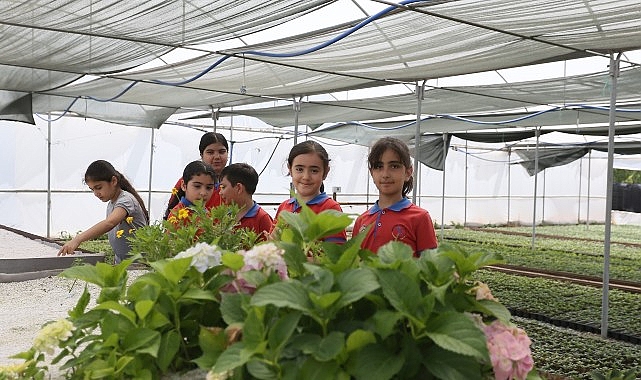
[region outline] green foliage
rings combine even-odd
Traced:
[[[617,183],[621,183],[634,184],[641,183],[641,171],[636,170],[620,169],[615,168],[613,172],[613,181]]]
[[[636,377],[636,373],[634,370],[630,370],[623,372],[615,369],[605,373],[601,371],[595,370],[591,374],[593,380],[634,380]]]
[[[435,250],[426,251],[416,260],[410,247],[398,242],[388,243],[375,255],[360,249],[363,233],[341,245],[318,241],[323,237],[340,231],[350,224],[350,218],[332,211],[315,214],[304,206],[301,214],[285,214],[286,225],[280,232],[280,240],[238,252],[205,245],[192,246],[195,238],[209,234],[207,215],[194,213],[193,223],[183,227],[190,233],[177,230],[172,236],[163,225],[162,233],[173,237],[155,242],[161,246],[153,252],[147,231],[136,235],[138,251],[159,258],[149,262],[151,271],[129,282],[126,267],[138,256],[114,266],[102,263],[68,268],[61,275],[95,284],[101,289],[95,306],[89,307],[90,295],[86,290],[68,316],[74,327],[69,338],[58,343],[62,351],[51,363],[61,363],[69,379],[116,378],[157,379],[164,373],[182,371],[198,366],[221,378],[292,379],[484,379],[493,373],[483,323],[498,320],[510,326],[510,315],[506,308],[491,297],[477,297],[480,284],[471,277],[481,267],[502,261],[499,256],[491,253],[469,253],[453,245],[444,244]],[[287,266],[287,273],[279,272],[278,260]],[[538,379],[536,371],[532,371],[530,379]],[[189,250],[176,255],[185,245]]]
[[[237,205],[223,205],[208,210],[203,207],[202,202],[198,202],[176,217],[136,229],[135,236],[131,239],[131,255],[141,254],[148,262],[173,257],[176,253],[184,251],[198,242],[205,242],[211,244],[215,244],[223,249],[232,250],[249,248],[256,243],[258,236],[254,231],[247,229],[236,229],[235,227],[238,223],[236,219],[239,209]]]

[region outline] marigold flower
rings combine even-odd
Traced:
[[[131,216],[130,216],[125,219],[128,224],[132,224],[133,223],[133,219],[135,219]]]
[[[177,196],[178,193],[178,189],[174,187],[171,191],[172,195]]]
[[[221,264],[222,260],[222,252],[219,247],[201,242],[194,246],[176,255],[174,258],[178,259],[179,258],[191,257],[192,260],[190,265],[198,270],[199,272],[203,273],[210,268]]]
[[[178,210],[178,219],[182,220],[185,219],[189,218],[189,214],[190,214],[188,209],[184,208]]]
[[[173,224],[177,223],[177,219],[175,215],[171,215],[168,219],[169,222]]]
[[[34,341],[33,348],[40,352],[44,352],[50,355],[53,355],[55,346],[56,348],[59,343],[65,341],[72,336],[72,332],[75,328],[72,322],[66,319],[62,319],[46,324],[39,332]]]
[[[120,230],[116,231],[116,238],[121,238],[124,233],[124,230]]]
[[[487,325],[483,324],[482,328],[486,336],[488,348],[496,380],[512,380],[510,379],[524,380],[532,369],[534,365],[531,353],[530,346],[531,342],[525,331],[515,326],[507,326],[498,320],[494,320],[491,324]]]

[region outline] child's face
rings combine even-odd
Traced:
[[[228,158],[228,151],[222,143],[217,142],[207,146],[204,150],[201,157],[202,161],[210,165],[218,175],[222,170],[227,164]]]
[[[239,196],[240,194],[240,189],[241,185],[239,184],[233,186],[226,176],[221,179],[219,186],[219,192],[221,199],[224,204],[231,204],[233,203],[240,204]]]
[[[387,148],[382,155],[379,161],[374,164],[370,171],[373,181],[379,191],[379,196],[390,197],[398,197],[402,196],[402,191],[404,183],[409,180],[412,174],[412,167],[408,168],[402,163],[398,154],[393,150]]]
[[[111,200],[115,200],[117,193],[120,188],[117,179],[113,176],[111,181],[99,181],[87,180],[86,183],[90,190],[92,190],[93,194],[103,202],[107,202]]]
[[[203,173],[193,176],[186,184],[184,183],[182,184],[182,188],[185,194],[186,199],[193,203],[198,200],[202,200],[204,204],[209,200],[213,193],[215,184],[212,176]]]
[[[296,192],[302,199],[306,201],[311,199],[320,193],[320,187],[327,174],[324,170],[323,162],[317,153],[309,153],[305,154],[301,154],[295,157],[289,170]]]

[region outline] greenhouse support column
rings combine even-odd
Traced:
[[[591,154],[592,150],[590,150],[589,153],[588,165],[587,186],[587,202],[586,217],[587,222],[585,227],[589,226],[590,222],[590,199],[591,183],[590,179],[591,173]]]
[[[417,105],[416,118],[415,143],[414,166],[415,170],[417,170],[419,163],[420,146],[421,128],[422,102],[424,98],[424,92],[425,80],[420,86],[417,81],[416,86]],[[412,203],[417,204],[418,175],[414,175],[414,180],[412,196]]]
[[[467,211],[468,189],[468,141],[466,138],[465,145],[465,168],[464,189],[464,217],[463,226],[467,226]]]
[[[539,151],[539,147],[540,127],[536,127],[535,133],[536,137],[535,156],[535,165],[534,169],[535,173],[534,183],[533,206],[532,232],[531,248],[533,251],[535,247],[536,231],[536,219],[537,193],[538,181]]]
[[[47,153],[48,157],[47,166],[47,225],[46,229],[47,231],[46,236],[51,239],[51,113],[47,113],[48,117],[47,123],[48,127],[47,144]]]
[[[542,214],[541,212],[542,223],[546,222],[545,221],[545,208],[546,188],[546,173],[544,169],[543,174],[543,180],[542,199]]]
[[[151,210],[152,187],[153,167],[154,146],[155,128],[151,128],[150,149],[149,169],[148,190],[148,195],[147,210]]]
[[[233,162],[233,132],[234,118],[233,113],[230,117],[230,136],[229,141],[230,145],[229,154],[228,164],[234,163]],[[231,111],[233,112],[233,107],[231,107]]]
[[[443,158],[442,183],[442,192],[441,215],[441,219],[440,238],[444,240],[444,215],[445,205],[444,207],[445,199],[445,192],[446,176],[445,159],[447,151],[447,145],[446,143],[448,134],[444,132],[443,137],[443,154],[444,160]]]
[[[507,192],[508,190],[507,199],[507,220],[508,226],[510,222],[511,192],[511,149],[512,148],[508,147],[508,175]]]
[[[293,98],[294,120],[294,144],[295,146],[298,142],[299,124],[299,115],[301,108],[301,103],[302,97],[300,97],[298,101],[295,95]]]
[[[601,336],[607,337],[608,326],[609,290],[610,243],[611,225],[611,219],[613,184],[613,167],[614,139],[616,111],[617,81],[619,74],[619,66],[621,54],[619,52],[615,60],[613,53],[610,53],[610,68],[609,72],[611,87],[609,117],[608,147],[606,201],[605,227],[604,246],[604,263],[603,274],[602,301]]]
[[[581,211],[581,202],[582,178],[583,156],[579,161],[579,173],[578,194],[578,207],[577,224],[581,223],[580,219]]]

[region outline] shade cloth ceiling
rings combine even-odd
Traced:
[[[4,37],[0,43],[0,90],[33,93],[33,112],[71,111],[86,116],[99,115],[105,121],[123,122],[121,106],[106,107],[101,103],[133,105],[142,110],[134,118],[133,125],[156,127],[159,120],[175,111],[205,110],[263,102],[269,99],[284,99],[402,82],[412,84],[421,80],[532,64],[641,48],[641,4],[636,0],[598,1],[569,0],[560,2],[540,0],[511,0],[407,1],[363,20],[255,45],[216,51],[183,62],[140,71],[125,71],[150,61],[175,48],[214,42],[261,30],[333,3],[329,1],[237,1],[193,2],[157,1],[139,2],[62,0],[52,3],[41,1],[7,1],[0,4],[0,24]],[[456,92],[454,104],[458,114],[468,114],[479,108],[496,109],[497,98],[485,96],[484,90],[467,89],[470,93]],[[568,82],[563,98],[556,92],[555,100],[587,101],[593,96],[578,93],[587,82],[579,84]],[[499,100],[510,109],[528,103],[541,104],[524,90],[515,100]],[[85,74],[100,74],[98,79],[83,83],[69,83]],[[407,111],[381,107],[374,118]],[[602,87],[603,77],[595,77],[595,83]],[[547,91],[543,85],[538,89],[533,86],[529,91]],[[426,106],[426,112],[437,114],[436,110]]]

